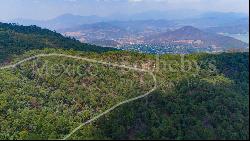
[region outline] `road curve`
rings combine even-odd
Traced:
[[[20,65],[28,61],[30,61],[36,59],[40,57],[48,57],[52,56],[61,57],[72,58],[78,60],[83,60],[89,62],[95,63],[117,67],[124,68],[137,71],[140,72],[148,73],[152,76],[154,83],[154,87],[148,92],[144,94],[137,97],[126,100],[115,105],[109,109],[102,113],[87,121],[83,123],[76,128],[67,135],[62,139],[60,140],[66,140],[70,138],[74,133],[84,126],[95,121],[101,117],[109,113],[118,107],[125,104],[141,99],[148,96],[149,95],[157,89],[157,80],[155,75],[151,71],[143,69],[131,67],[123,65],[113,64],[115,63],[109,63],[92,59],[85,58],[77,56],[62,54],[50,53],[52,54],[41,54],[30,57],[16,63],[12,65],[8,65],[3,67],[0,67],[0,70],[6,69],[10,69],[15,68]]]

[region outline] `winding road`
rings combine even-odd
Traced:
[[[157,80],[155,75],[151,71],[143,69],[121,65],[116,64],[112,63],[102,62],[104,61],[99,61],[92,59],[85,58],[77,56],[62,54],[50,53],[52,54],[41,54],[30,57],[16,63],[12,65],[8,65],[6,66],[0,67],[0,70],[7,69],[11,69],[15,68],[20,65],[28,61],[30,61],[36,59],[40,57],[51,57],[49,56],[61,57],[70,58],[78,60],[83,60],[88,62],[95,63],[112,66],[115,67],[125,68],[127,69],[136,71],[141,72],[148,73],[152,76],[154,83],[154,87],[148,92],[144,94],[137,97],[126,100],[115,105],[109,109],[102,113],[83,123],[76,128],[67,135],[62,139],[60,140],[65,140],[69,139],[72,135],[84,126],[91,123],[95,121],[101,117],[109,113],[118,107],[125,104],[141,99],[148,96],[149,95],[157,89]]]

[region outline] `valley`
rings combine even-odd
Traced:
[[[185,26],[181,28],[173,30],[167,29],[161,29],[163,30],[152,28],[144,28],[139,31],[134,31],[133,29],[129,29],[118,28],[114,26],[110,25],[106,25],[106,27],[101,26],[97,26],[91,25],[90,27],[75,29],[76,32],[71,32],[69,31],[64,33],[65,36],[73,37],[82,42],[86,42],[88,43],[106,47],[111,47],[126,50],[138,51],[143,53],[164,54],[168,53],[181,54],[193,53],[204,52],[211,52],[209,53],[229,51],[233,49],[247,51],[249,47],[248,43],[239,40],[235,38],[220,34],[205,32],[197,28],[190,26]],[[103,23],[99,23],[99,25],[103,25]]]

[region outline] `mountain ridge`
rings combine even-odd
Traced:
[[[211,46],[216,45],[214,46],[220,47],[224,49],[237,48],[246,48],[250,46],[248,44],[233,38],[217,34],[206,32],[203,31],[197,28],[190,26],[185,26],[181,28],[176,30],[158,34],[159,35],[154,35],[150,37],[147,37],[145,40],[151,43],[155,43],[168,42],[182,40],[193,40],[195,41],[200,40],[206,46]]]
[[[99,52],[99,53],[113,50],[117,50],[113,48],[106,48],[88,44],[82,43],[74,38],[66,37],[54,31],[51,31],[47,29],[43,29],[39,27],[35,26],[22,26],[14,24],[10,24],[2,23],[0,21],[0,63],[2,63],[11,56],[8,55],[16,55],[21,54],[26,51],[29,50],[35,49],[54,48],[58,48],[70,50],[70,49],[86,51],[87,52]]]

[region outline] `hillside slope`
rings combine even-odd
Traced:
[[[9,55],[20,54],[24,53],[26,51],[34,49],[53,48],[70,49],[83,51],[92,52],[103,52],[112,50],[116,50],[114,49],[108,48],[104,48],[96,46],[81,43],[78,41],[74,39],[65,37],[58,33],[45,29],[35,26],[19,26],[14,24],[10,24],[0,23],[0,63],[1,63],[9,57]]]

